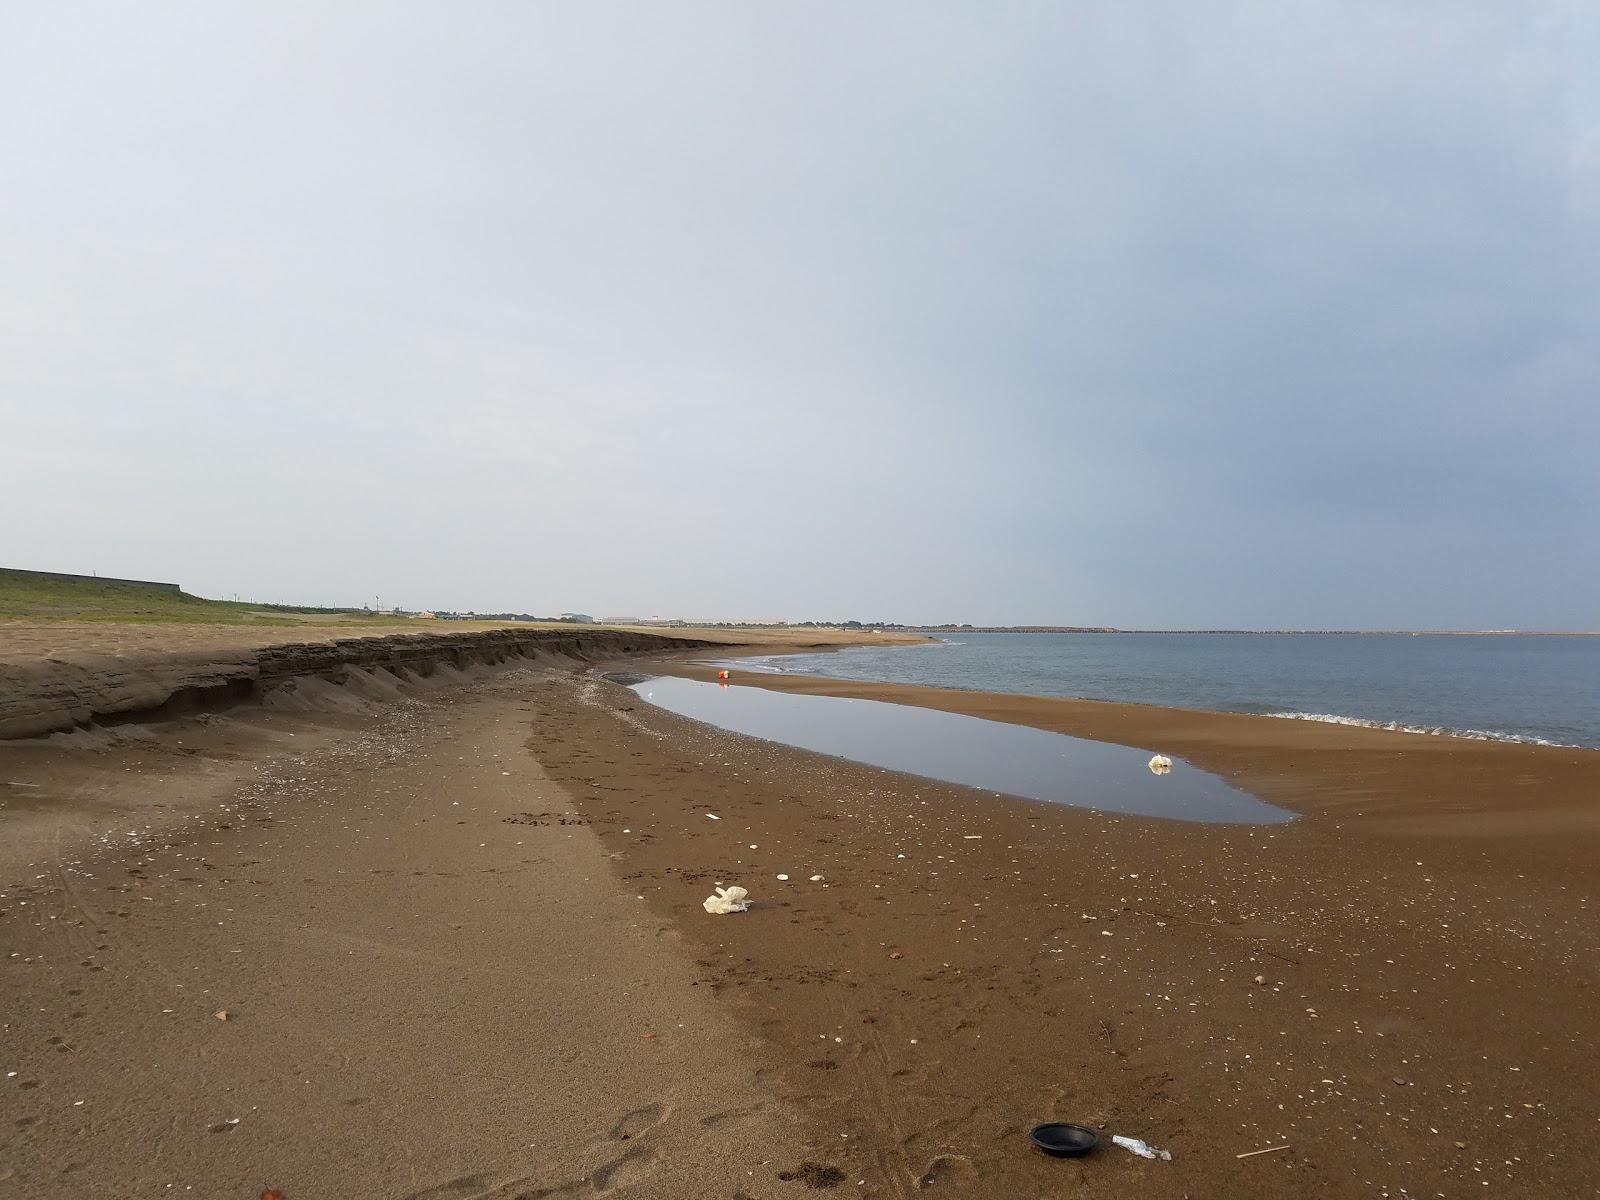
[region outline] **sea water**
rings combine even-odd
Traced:
[[[1271,715],[1284,718],[1370,725],[1430,734],[1600,748],[1600,637],[1541,635],[1059,633],[1053,634],[952,634],[926,645],[854,647],[834,652],[738,659],[741,668],[962,689],[1070,697]]]

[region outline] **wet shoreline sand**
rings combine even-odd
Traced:
[[[614,695],[617,711],[665,736],[612,740],[611,726],[582,711],[584,763],[550,762],[588,809],[637,823],[631,836],[597,823],[663,913],[681,912],[711,878],[743,884],[777,909],[684,926],[706,949],[709,974],[782,1049],[792,1086],[849,1130],[888,1194],[909,1195],[930,1170],[947,1190],[1076,1188],[1085,1195],[1277,1195],[1292,1187],[1319,1195],[1582,1194],[1600,1170],[1592,1136],[1600,1111],[1584,1081],[1600,1036],[1591,1005],[1600,754],[1186,711],[733,672],[734,684],[923,704],[1179,755],[1303,816],[1288,826],[1251,829],[1121,817],[988,795],[739,738]],[[1115,1150],[1069,1166],[1029,1156],[1022,1136],[1029,1121],[1085,1119],[1174,1149],[1173,1164],[1146,1164]],[[846,1051],[801,1058],[820,1034],[845,1037]],[[716,669],[679,661],[662,670],[705,679]],[[1291,1150],[1246,1160],[1234,1155],[1286,1142]]]
[[[1310,816],[1361,816],[1366,830],[1498,835],[1513,829],[1525,838],[1547,833],[1576,837],[1577,862],[1589,861],[1600,846],[1600,751],[1478,739],[1194,709],[869,682],[809,675],[781,675],[732,669],[729,682],[795,694],[857,698],[932,708],[1181,756],[1270,800]],[[718,668],[682,657],[659,664],[660,672],[703,681],[716,681]]]

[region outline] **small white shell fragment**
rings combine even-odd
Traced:
[[[775,877],[781,881],[787,881],[790,877],[786,874],[779,874]]]
[[[1172,760],[1166,756],[1158,754],[1151,757],[1148,763],[1148,768],[1153,774],[1162,775],[1169,773],[1172,768]]]
[[[721,818],[715,814],[711,813],[707,813],[706,815],[708,819],[715,820],[720,820]]]
[[[823,882],[824,876],[820,874],[815,874],[808,878],[812,882]]]

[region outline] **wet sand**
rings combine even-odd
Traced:
[[[735,737],[614,695],[623,723],[547,701],[543,718],[576,727],[546,766],[570,788],[661,914],[683,913],[712,877],[746,885],[763,904],[745,917],[685,922],[709,981],[779,1048],[796,1099],[848,1134],[840,1156],[889,1195],[913,1195],[925,1179],[954,1194],[1213,1195],[1586,1195],[1600,1176],[1596,1103],[1589,1080],[1600,1031],[1592,999],[1598,935],[1593,910],[1600,827],[1600,754],[1174,710],[738,674],[736,683],[926,704],[1180,755],[1304,816],[1286,827],[1220,827],[1111,816],[964,791]],[[1080,1162],[1046,1161],[1025,1147],[1027,1125],[1044,1119],[1082,1120],[1171,1149],[1172,1163],[1147,1163],[1113,1147]],[[631,720],[663,736],[639,739]]]
[[[412,1197],[812,1195],[804,1177],[859,1196],[1580,1196],[1600,1177],[1589,1072],[1596,1048],[1594,883],[1600,755],[1211,714],[757,676],[748,683],[916,702],[1049,727],[1186,757],[1305,817],[1285,827],[1217,827],[1098,814],[954,788],[726,734],[655,709],[585,670],[518,669],[340,712],[252,712],[48,745],[0,746],[0,780],[42,785],[8,789],[2,823],[53,810],[53,838],[0,852],[7,1015],[1,1039],[0,1197],[171,1194]],[[1048,1161],[1025,1144],[1030,1123],[1074,1119],[1169,1148],[1172,1162],[1147,1162],[1108,1144],[1086,1160]],[[714,918],[699,906],[716,881],[751,888],[751,912]]]

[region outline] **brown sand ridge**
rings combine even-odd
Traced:
[[[519,622],[501,625],[412,621],[356,636],[341,627],[263,627],[14,620],[0,622],[0,738],[28,737],[97,722],[136,720],[260,699],[283,682],[313,675],[344,683],[349,672],[379,668],[427,672],[436,664],[492,663],[544,654],[581,658],[731,644],[750,635],[738,630]],[[773,650],[822,646],[808,630],[762,630]],[[913,635],[844,633],[845,641],[927,641]]]
[[[206,1195],[211,1196],[562,1197],[1020,1196],[1580,1196],[1600,1177],[1589,1069],[1595,1049],[1593,885],[1600,755],[1170,710],[739,675],[738,682],[934,705],[1187,756],[1305,817],[1285,827],[1221,827],[1125,818],[977,793],[726,734],[654,709],[566,654],[484,661],[376,664],[275,689],[266,701],[208,715],[0,744],[0,915],[8,1015],[0,1032],[0,1196]],[[1048,1118],[1101,1126],[1107,1143],[1084,1160],[1048,1160],[1026,1145],[1026,1128]],[[751,912],[713,918],[699,904],[718,881],[751,889]],[[1108,1143],[1116,1132],[1171,1150],[1172,1162],[1141,1160]]]

